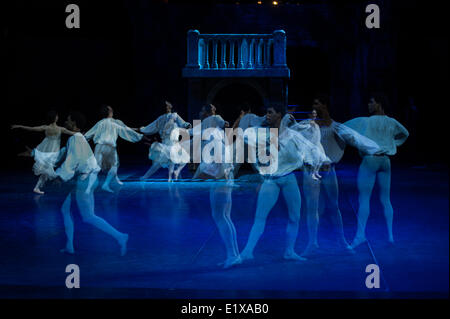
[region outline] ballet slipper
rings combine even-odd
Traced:
[[[46,194],[38,188],[34,188],[33,191],[35,193],[41,195]]]
[[[241,260],[243,261],[250,260],[254,259],[254,257],[253,253],[246,252],[244,249],[240,255]]]
[[[107,192],[114,193],[114,192],[108,185],[104,185],[103,184],[102,189]]]
[[[351,245],[351,248],[354,249],[360,245],[366,242],[368,240],[364,237],[355,237]]]
[[[242,264],[242,260],[240,256],[239,255],[237,256],[230,258],[232,259],[227,259],[224,264],[223,268],[226,269],[228,269],[232,267],[237,265]]]
[[[294,252],[286,252],[283,256],[283,258],[287,260],[302,261],[307,261],[307,258],[302,257],[297,254]]]

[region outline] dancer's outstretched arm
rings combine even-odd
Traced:
[[[156,119],[156,120],[144,127],[141,127],[139,132],[147,135],[150,135],[155,134],[159,132],[162,125],[162,116],[161,116]]]
[[[175,114],[176,118],[176,122],[179,127],[182,127],[187,129],[191,127],[191,124],[190,123],[185,121],[176,113]]]
[[[143,136],[142,134],[138,133],[132,129],[126,126],[117,125],[116,123],[117,127],[117,130],[118,134],[121,138],[130,142],[137,142],[141,140]]]
[[[85,140],[89,140],[94,137],[98,130],[99,124],[99,122],[95,124],[89,131],[84,134],[85,138],[87,139]]]
[[[45,131],[47,127],[46,125],[39,126],[33,127],[26,126],[20,125],[13,125],[12,124],[11,129],[23,129],[28,131],[39,132]]]
[[[358,149],[361,153],[369,155],[377,154],[381,152],[381,150],[377,143],[345,125],[340,123],[334,122],[334,131],[337,136],[347,144]]]
[[[65,134],[72,135],[76,134],[78,132],[71,131],[67,129],[64,127],[59,127],[61,128],[61,132]]]

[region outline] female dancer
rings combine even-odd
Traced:
[[[201,113],[201,134],[203,137],[203,132],[207,130],[212,134],[209,134],[210,138],[209,140],[202,140],[202,144],[197,146],[201,147],[202,160],[195,173],[192,179],[196,179],[204,173],[208,175],[213,177],[218,178],[217,176],[223,176],[225,170],[232,170],[232,164],[230,163],[222,165],[222,163],[212,163],[206,164],[203,160],[203,151],[205,146],[215,140],[215,141],[224,140],[223,136],[223,128],[229,127],[229,123],[222,118],[221,116],[216,114],[216,106],[210,104],[203,107]],[[214,156],[217,154],[210,154],[209,155]],[[216,149],[219,151],[219,148]],[[226,153],[222,153],[222,155]],[[221,145],[218,146],[222,147]]]
[[[385,115],[384,108],[387,107],[387,100],[385,96],[380,94],[372,97],[368,104],[368,110],[371,116],[352,119],[344,124],[354,129],[377,143],[381,149],[381,154],[375,154],[371,155],[361,154],[363,158],[358,173],[357,182],[359,194],[358,223],[357,232],[351,246],[354,248],[366,241],[365,230],[368,217],[370,213],[370,198],[376,180],[380,189],[379,195],[383,208],[388,230],[388,240],[392,245],[394,241],[392,229],[393,219],[393,210],[390,199],[391,169],[390,160],[389,156],[395,155],[398,147],[404,143],[410,134],[405,127],[396,120]]]
[[[113,177],[119,185],[123,184],[118,178],[117,173],[119,162],[116,146],[117,138],[120,137],[130,142],[137,142],[142,139],[143,135],[136,132],[132,129],[128,127],[121,121],[113,118],[113,108],[104,104],[101,109],[101,113],[104,118],[98,122],[84,135],[87,140],[93,138],[95,145],[95,156],[100,167],[105,170],[108,170],[107,176],[102,186],[102,189],[108,192],[113,192],[109,186],[110,183]],[[87,187],[85,192],[90,193],[91,189]]]
[[[376,143],[353,130],[331,119],[328,109],[328,96],[320,96],[314,99],[312,114],[312,118],[320,126],[320,142],[324,149],[326,155],[332,162],[320,168],[323,177],[320,182],[311,180],[308,174],[304,175],[305,194],[307,211],[307,221],[309,237],[309,241],[307,247],[302,256],[308,256],[314,253],[318,248],[317,237],[319,222],[318,206],[319,204],[319,193],[322,185],[325,197],[330,207],[331,215],[332,220],[338,232],[338,243],[340,247],[347,251],[353,253],[352,249],[345,239],[341,213],[339,209],[338,191],[338,182],[335,170],[335,166],[340,160],[344,153],[345,146],[350,145],[356,148],[361,152],[365,154],[375,154],[381,151]]]
[[[141,127],[139,131],[144,134],[152,134],[159,133],[163,143],[155,142],[153,143],[149,151],[149,157],[152,161],[152,165],[148,171],[141,177],[141,180],[147,179],[162,167],[169,167],[169,173],[168,182],[172,181],[172,174],[178,180],[179,174],[186,164],[179,164],[175,170],[176,163],[172,162],[170,156],[170,150],[173,144],[171,138],[171,134],[173,130],[179,127],[186,128],[186,129],[190,127],[190,123],[186,122],[175,112],[173,112],[173,107],[171,103],[165,100],[166,113],[160,116],[154,121],[145,127]]]
[[[61,166],[56,170],[56,174],[65,182],[70,191],[61,208],[67,240],[65,248],[60,251],[74,254],[73,236],[74,232],[74,226],[73,219],[71,215],[71,210],[72,192],[75,199],[84,222],[90,224],[95,227],[112,236],[119,244],[122,256],[125,255],[128,238],[127,234],[118,231],[103,219],[95,214],[94,194],[91,184],[95,184],[100,168],[92,151],[85,137],[80,133],[80,129],[85,121],[83,116],[79,113],[73,111],[66,121],[67,127],[76,132],[67,142],[67,151],[65,159]],[[70,184],[72,180],[74,185]],[[89,188],[89,192],[85,191]]]
[[[321,149],[307,140],[298,130],[302,130],[289,114],[284,115],[285,109],[283,105],[275,105],[268,108],[266,116],[267,123],[273,128],[279,128],[278,141],[278,165],[276,171],[269,173],[262,173],[264,177],[264,181],[259,192],[258,196],[255,220],[251,230],[247,244],[241,254],[242,259],[252,259],[254,249],[258,241],[264,230],[267,216],[277,201],[281,190],[288,208],[289,219],[286,232],[287,236],[284,258],[288,260],[295,260],[299,261],[306,260],[295,253],[294,247],[298,232],[300,216],[301,200],[300,194],[296,178],[293,172],[296,169],[302,167],[305,163],[315,167],[328,160]],[[308,125],[313,129],[318,130],[317,124],[312,123]],[[294,129],[289,126],[295,127]]]
[[[70,135],[75,133],[63,127],[57,126],[58,118],[58,114],[54,111],[50,111],[48,114],[48,124],[34,127],[19,125],[12,125],[12,129],[18,128],[35,132],[45,132],[45,138],[36,148],[31,151],[30,155],[35,158],[35,163],[33,166],[33,173],[39,177],[38,181],[33,190],[36,193],[41,195],[45,193],[41,189],[47,181],[57,177],[55,176],[54,167],[60,156],[60,142],[62,133]]]

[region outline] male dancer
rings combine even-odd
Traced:
[[[119,185],[123,184],[118,178],[117,173],[119,162],[116,146],[117,138],[120,137],[130,142],[137,142],[142,139],[143,135],[136,132],[132,129],[128,127],[121,121],[113,118],[113,108],[104,104],[101,109],[101,113],[104,118],[98,122],[84,135],[87,140],[93,138],[95,145],[95,157],[98,163],[103,170],[108,170],[107,176],[103,185],[102,189],[109,192],[113,192],[109,186],[110,183],[113,177]],[[92,188],[88,187],[86,193],[90,192]]]

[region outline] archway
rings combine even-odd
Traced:
[[[251,108],[252,112],[261,115],[264,111],[264,106],[267,100],[267,95],[261,87],[251,81],[239,80],[223,80],[216,85],[209,93],[207,97],[207,103],[213,103],[217,108],[218,114],[221,114],[224,119],[230,122],[230,126],[238,117],[241,110]]]

